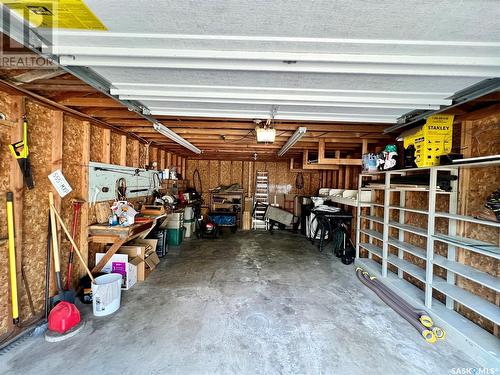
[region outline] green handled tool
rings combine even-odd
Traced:
[[[28,123],[25,117],[23,120],[23,140],[10,145],[9,144],[9,149],[11,153],[18,161],[20,167],[23,174],[24,181],[28,189],[34,188],[34,184],[31,169],[30,161],[28,157],[29,156],[29,152],[27,135],[27,131]]]

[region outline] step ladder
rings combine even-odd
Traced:
[[[254,212],[252,220],[252,226],[254,230],[261,229],[268,230],[268,224],[264,216],[266,208],[259,206],[259,204],[269,205],[269,177],[267,171],[257,171],[256,173],[254,201],[254,205],[257,204],[257,206]]]

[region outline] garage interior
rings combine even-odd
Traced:
[[[376,373],[495,373],[500,370],[500,235],[500,7],[493,1],[320,1],[186,2],[149,0],[126,5],[117,0],[2,1],[0,93],[0,374],[60,373],[69,367],[77,373],[211,374],[216,373]]]

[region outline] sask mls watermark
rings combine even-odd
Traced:
[[[47,59],[36,54],[30,53],[17,54],[9,52],[2,51],[0,53],[0,68],[7,69],[26,69],[35,68],[39,69],[42,68],[53,69],[57,67],[51,62]]]
[[[484,368],[476,367],[458,367],[456,368],[452,368],[449,372],[449,374],[456,375],[490,375],[499,374],[498,369],[499,368],[490,368],[482,367]]]

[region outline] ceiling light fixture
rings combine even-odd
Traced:
[[[272,106],[271,109],[270,118],[267,119],[265,125],[260,127],[260,120],[253,120],[257,125],[255,129],[256,133],[257,142],[269,143],[273,143],[275,141],[276,129],[272,127],[272,122],[277,112],[277,106]]]
[[[168,128],[158,122],[153,124],[154,129],[163,135],[191,151],[197,154],[201,154],[202,152],[201,150],[180,136]]]
[[[282,156],[292,147],[303,137],[307,130],[307,128],[305,127],[299,127],[295,132],[288,140],[278,153],[278,156]]]

